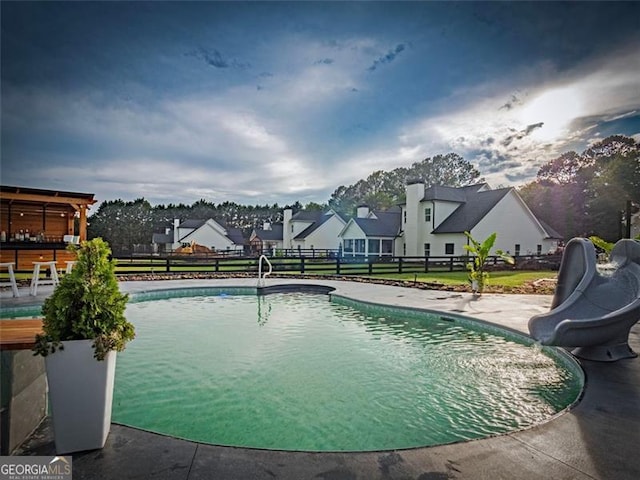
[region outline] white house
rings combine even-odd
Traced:
[[[153,234],[152,244],[159,250],[172,251],[182,246],[187,246],[193,243],[205,246],[215,251],[227,251],[243,252],[245,241],[240,229],[225,226],[224,222],[220,222],[211,218],[207,220],[187,220],[181,223],[179,219],[174,219],[173,228],[167,228],[164,234]]]
[[[341,242],[339,234],[343,229],[348,221],[331,209],[325,212],[301,210],[294,215],[292,209],[285,209],[283,213],[283,249],[290,249],[339,250]]]
[[[513,255],[542,254],[556,249],[561,236],[535,217],[514,188],[505,188],[492,190],[484,183],[460,188],[437,186],[426,188],[423,182],[415,181],[406,186],[406,203],[400,206],[400,211],[392,210],[385,212],[369,212],[360,206],[357,217],[351,220],[340,234],[344,255],[389,255],[391,241],[393,241],[393,251],[396,256],[459,256],[465,253],[463,246],[469,243],[463,232],[468,231],[476,239],[483,240],[494,232],[498,233],[495,247]]]

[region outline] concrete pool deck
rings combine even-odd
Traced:
[[[104,449],[73,454],[73,474],[75,479],[127,479],[132,478],[187,479],[403,479],[430,480],[475,478],[482,479],[639,479],[640,472],[640,357],[611,363],[581,361],[586,377],[586,387],[581,401],[572,409],[543,424],[521,431],[469,442],[409,450],[357,453],[317,453],[272,451],[205,445],[146,432],[114,424]],[[346,281],[300,280],[269,278],[266,285],[286,283],[322,284],[336,287],[335,293],[357,300],[389,305],[431,309],[474,317],[526,333],[528,319],[533,315],[549,311],[551,296],[485,294],[478,299],[467,293],[417,289]],[[157,289],[214,286],[255,286],[256,279],[145,281],[121,282],[121,290],[132,293]],[[45,420],[16,453],[22,455],[51,455],[55,453],[49,421]],[[41,289],[37,297],[28,297],[28,289],[21,289],[21,298],[12,298],[10,290],[0,292],[4,307],[41,303],[52,291],[50,287]],[[631,329],[630,346],[640,353],[640,324]]]

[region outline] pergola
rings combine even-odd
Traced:
[[[7,239],[20,230],[31,229],[32,233],[41,232],[45,235],[49,233],[53,236],[76,235],[74,224],[74,217],[79,217],[79,226],[77,234],[81,240],[86,240],[87,234],[87,209],[95,203],[94,194],[9,186],[0,186],[0,224],[2,231],[6,232]]]

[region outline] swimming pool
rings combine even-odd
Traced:
[[[148,430],[207,443],[271,449],[318,451],[363,451],[396,449],[450,443],[522,429],[548,419],[575,401],[581,393],[584,379],[578,365],[554,350],[537,348],[526,337],[463,318],[388,307],[375,306],[326,295],[293,293],[257,296],[254,289],[211,289],[154,292],[133,297],[127,308],[127,318],[136,325],[137,337],[118,357],[112,421]]]

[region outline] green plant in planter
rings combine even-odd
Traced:
[[[497,236],[496,232],[493,233],[482,242],[475,240],[468,231],[464,231],[465,234],[469,240],[470,244],[463,246],[465,250],[474,255],[473,261],[467,263],[467,269],[469,273],[468,277],[474,289],[474,293],[482,293],[489,274],[486,270],[486,263],[490,255]],[[498,256],[506,262],[510,264],[514,264],[514,259],[510,255],[506,254],[500,250],[495,250],[494,255]]]
[[[43,306],[43,333],[36,336],[34,354],[44,356],[64,348],[61,342],[71,340],[93,340],[94,356],[97,360],[103,360],[110,350],[121,351],[125,348],[126,343],[134,338],[135,334],[133,325],[127,321],[124,314],[129,295],[120,292],[114,270],[115,264],[110,258],[111,251],[107,243],[100,238],[83,242],[79,248],[69,247],[77,251],[77,261],[72,271],[63,277],[51,296],[46,299]]]

